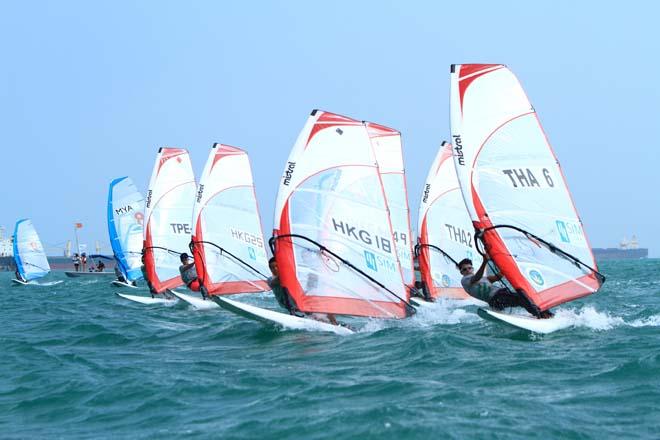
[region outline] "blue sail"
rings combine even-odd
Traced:
[[[27,219],[22,219],[16,222],[13,239],[13,248],[14,258],[18,272],[25,282],[40,278],[46,275],[50,272],[50,267],[44,250],[41,242],[31,220]]]
[[[110,241],[117,265],[123,276],[129,281],[134,281],[142,278],[141,265],[141,258],[143,235],[144,200],[130,178],[122,177],[111,181],[109,189],[107,211],[108,228]]]

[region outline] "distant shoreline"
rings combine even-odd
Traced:
[[[47,256],[48,261],[53,271],[74,271],[75,269],[71,257],[57,256]],[[4,257],[0,257],[0,271],[15,271],[16,269],[13,257],[9,256]],[[105,259],[102,260],[105,265],[105,271],[109,271],[114,270],[115,263],[111,256],[103,255],[112,259],[109,260]],[[87,269],[90,267],[91,260],[88,260]],[[96,260],[94,260],[94,267],[96,264]]]

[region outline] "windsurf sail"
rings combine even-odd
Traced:
[[[469,296],[461,286],[461,275],[455,265],[462,259],[469,258],[473,261],[474,267],[479,267],[482,260],[475,247],[474,229],[461,193],[452,156],[452,146],[448,142],[443,142],[430,169],[425,183],[419,208],[418,229],[419,233],[417,251],[420,271],[424,287],[432,298],[444,297],[464,299]]]
[[[118,268],[126,280],[133,281],[142,279],[141,264],[141,256],[143,244],[144,199],[129,177],[122,177],[112,181],[109,186],[107,212],[108,231],[111,245]]]
[[[31,220],[29,219],[23,219],[16,222],[13,239],[13,248],[14,260],[19,274],[25,281],[29,281],[37,279],[47,275],[50,271],[50,267],[42,244]]]
[[[183,285],[179,271],[181,253],[187,252],[192,232],[191,221],[196,188],[192,166],[187,150],[178,148],[161,148],[158,153],[148,189],[145,207],[145,223],[143,248],[146,273],[151,286],[158,293]]]
[[[280,184],[276,203],[274,236],[271,240],[278,266],[281,282],[301,311],[389,318],[401,318],[412,312],[396,253],[392,229],[379,171],[366,127],[359,121],[332,113],[315,110],[309,117],[288,158]]]
[[[193,224],[192,249],[198,276],[201,283],[210,295],[258,292],[270,290],[265,280],[270,274],[249,159],[246,152],[238,148],[216,143],[212,148],[201,177],[193,210]]]
[[[491,64],[452,65],[450,103],[452,140],[456,169],[466,206],[475,227],[481,231],[481,240],[496,265],[514,289],[521,291],[542,311],[552,307],[597,292],[605,278],[599,273],[581,221],[577,213],[557,159],[550,146],[537,116],[517,78],[506,66]]]
[[[401,139],[401,135],[399,131],[374,123],[364,122],[370,138],[379,169],[393,230],[394,243],[401,267],[404,281],[409,287],[414,287],[415,281],[412,240],[407,192]]]

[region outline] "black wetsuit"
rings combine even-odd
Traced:
[[[291,314],[295,314],[299,312],[294,302],[286,290],[282,286],[278,277],[270,277],[267,281],[269,286],[272,290],[274,295],[280,306],[284,308]]]

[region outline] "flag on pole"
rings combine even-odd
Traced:
[[[75,223],[74,225],[76,229],[79,229],[83,227],[83,224],[81,223]]]

